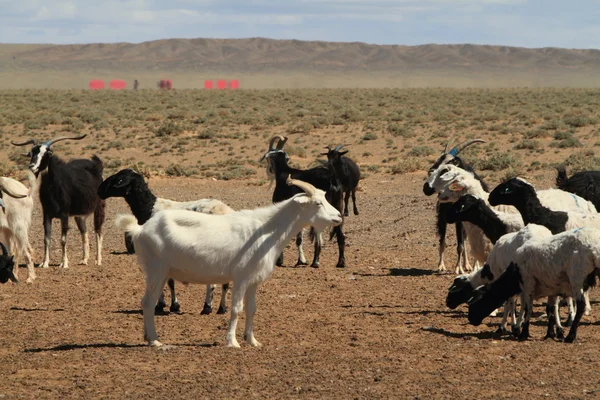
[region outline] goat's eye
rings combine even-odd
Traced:
[[[508,187],[507,186],[504,190],[504,193],[507,194],[510,192],[510,188]]]
[[[462,206],[461,204],[460,211],[463,211],[465,207],[464,203]]]

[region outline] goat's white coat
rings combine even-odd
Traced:
[[[146,276],[146,292],[142,301],[145,337],[151,345],[160,346],[155,328],[153,310],[159,295],[168,277],[187,283],[201,283],[205,284],[233,282],[231,316],[227,337],[228,346],[239,347],[235,334],[238,314],[245,303],[246,315],[245,339],[252,346],[260,345],[253,336],[253,318],[256,308],[256,291],[259,285],[267,279],[274,270],[276,258],[293,235],[297,234],[303,227],[309,225],[321,230],[330,225],[343,222],[340,213],[325,200],[325,193],[317,188],[312,198],[305,194],[299,194],[283,202],[254,210],[245,210],[223,215],[209,215],[180,210],[167,210],[158,212],[143,225],[139,226],[134,216],[118,216],[116,224],[132,235],[139,264]]]
[[[18,268],[20,256],[24,256],[27,264],[28,272],[28,277],[26,282],[31,283],[36,277],[32,255],[33,251],[29,242],[28,234],[31,223],[32,212],[34,204],[33,197],[37,189],[37,181],[33,173],[27,170],[27,176],[30,183],[29,189],[20,182],[10,178],[4,177],[0,177],[0,186],[5,187],[13,193],[19,195],[26,195],[26,197],[20,198],[14,198],[7,194],[3,194],[3,200],[5,204],[5,210],[0,212],[0,233],[1,241],[6,244],[9,253],[15,256],[13,273],[18,279]]]

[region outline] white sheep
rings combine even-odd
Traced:
[[[33,173],[27,170],[27,177],[29,181],[30,188],[28,188],[20,182],[11,178],[4,177],[0,177],[0,189],[2,193],[8,194],[8,196],[2,196],[3,202],[1,206],[3,211],[0,214],[0,240],[6,244],[9,254],[15,255],[13,275],[18,279],[18,264],[20,258],[24,256],[27,264],[28,272],[28,277],[26,282],[30,283],[34,281],[36,277],[32,255],[33,251],[29,242],[28,234],[31,223],[31,218],[34,204],[33,197],[37,191],[38,186],[37,181]]]
[[[555,338],[554,329],[553,306],[557,296],[569,295],[576,299],[577,311],[571,328],[565,342],[572,342],[576,339],[577,329],[585,308],[584,291],[594,284],[597,276],[600,272],[600,230],[590,227],[586,227],[560,233],[549,237],[533,238],[522,245],[516,252],[514,260],[499,278],[489,285],[478,288],[473,297],[469,302],[469,322],[478,326],[488,314],[500,304],[511,297],[520,293],[523,313],[517,322],[515,332],[522,326],[519,339],[524,340],[529,337],[529,324],[534,300],[543,297],[549,297],[547,309],[549,319],[547,337]],[[562,337],[562,332],[559,328],[556,336]]]
[[[297,186],[306,191],[285,201],[253,210],[245,210],[223,215],[212,215],[196,213],[184,210],[166,210],[156,213],[142,226],[138,225],[136,218],[131,215],[119,215],[115,223],[132,236],[139,264],[146,276],[146,290],[142,302],[145,338],[151,346],[161,346],[155,329],[153,308],[168,277],[187,283],[215,284],[233,282],[231,316],[227,337],[228,347],[240,347],[236,337],[237,318],[244,306],[246,314],[245,339],[252,346],[260,345],[253,335],[253,320],[256,309],[256,293],[258,286],[268,278],[274,270],[277,257],[292,237],[304,227],[309,225],[320,231],[328,226],[342,224],[341,213],[326,201],[324,192],[305,182],[288,179],[288,184]]]

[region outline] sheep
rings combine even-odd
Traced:
[[[103,163],[95,154],[89,159],[77,159],[66,162],[54,155],[51,146],[55,143],[64,140],[82,140],[86,135],[74,137],[59,137],[40,144],[36,139],[30,139],[22,143],[10,142],[16,146],[34,145],[26,155],[30,160],[29,169],[37,176],[42,173],[39,191],[39,196],[43,211],[44,239],[44,258],[40,268],[49,268],[52,219],[59,218],[61,222],[62,268],[68,268],[69,264],[67,255],[66,240],[69,227],[68,220],[69,216],[74,216],[78,228],[81,234],[83,245],[83,257],[79,264],[87,265],[89,256],[89,240],[87,232],[86,219],[89,214],[94,213],[94,228],[96,235],[96,265],[100,266],[102,262],[102,227],[105,216],[105,203],[97,196],[97,189],[102,181]]]
[[[15,261],[13,256],[9,256],[8,250],[4,244],[0,242],[0,246],[2,250],[2,254],[0,257],[0,283],[4,284],[10,280],[13,282],[17,283],[19,282],[14,270]]]
[[[600,210],[600,171],[584,171],[573,174],[570,178],[568,177],[564,166],[558,166],[557,169],[556,184],[557,188],[569,192],[576,194],[585,199],[591,201],[598,210]]]
[[[469,322],[477,327],[486,316],[500,304],[511,297],[520,294],[523,312],[513,330],[520,340],[529,339],[529,324],[534,300],[546,296],[550,299],[547,306],[549,320],[546,338],[562,338],[563,334],[561,328],[554,332],[553,304],[556,300],[556,296],[571,296],[576,299],[577,311],[571,328],[565,340],[568,344],[576,340],[578,326],[584,311],[584,292],[594,285],[600,269],[600,230],[590,227],[571,230],[548,237],[532,238],[517,249],[514,260],[497,280],[486,286],[479,287],[469,301]]]
[[[146,275],[146,290],[142,300],[145,340],[152,346],[161,346],[155,329],[153,308],[168,277],[187,283],[227,283],[233,281],[231,315],[227,336],[227,346],[240,347],[236,337],[236,330],[238,315],[244,307],[246,312],[245,341],[252,346],[260,346],[253,333],[253,321],[256,310],[256,292],[259,285],[269,278],[275,267],[275,260],[292,237],[302,230],[303,226],[309,225],[320,231],[327,226],[341,224],[343,220],[340,212],[327,202],[324,192],[307,183],[288,178],[287,184],[297,186],[305,191],[281,202],[252,210],[245,210],[223,215],[210,215],[181,210],[163,210],[155,214],[142,226],[138,225],[136,218],[131,215],[119,215],[115,223],[132,236],[139,265]]]
[[[356,192],[361,175],[359,166],[351,159],[345,156],[349,150],[341,151],[340,150],[347,145],[339,145],[332,149],[327,145],[328,152],[321,155],[325,155],[335,170],[341,185],[344,195],[344,216],[349,216],[348,207],[350,195],[352,195],[353,207],[353,211],[354,215],[360,215],[356,203]]]
[[[262,156],[261,160],[266,159],[269,165],[267,170],[273,175],[275,182],[275,187],[272,198],[272,202],[279,202],[289,198],[298,193],[299,189],[289,187],[286,183],[287,177],[291,175],[293,179],[297,179],[308,183],[326,192],[327,200],[341,212],[343,208],[342,188],[334,168],[329,162],[324,166],[303,170],[293,168],[288,165],[288,155],[281,149],[288,139],[281,136],[276,136],[269,142],[269,150]],[[335,235],[338,243],[338,260],[336,268],[345,268],[345,237],[342,230],[342,224],[333,228],[330,239]],[[315,243],[315,250],[311,267],[316,268],[320,266],[319,259],[322,245],[320,231],[314,235]],[[302,246],[302,230],[296,238],[296,244],[298,248],[298,259],[296,265],[307,265]],[[283,253],[277,259],[277,266],[283,265]],[[274,139],[279,139],[277,148],[273,148]]]
[[[156,197],[149,188],[142,175],[131,169],[123,169],[104,180],[98,189],[98,195],[103,200],[112,197],[122,197],[126,201],[139,224],[143,224],[156,212],[166,209],[186,209],[192,211],[219,215],[234,212],[234,210],[221,201],[214,199],[203,199],[186,202],[180,202]],[[214,285],[208,285],[204,307],[200,314],[205,315],[212,313],[212,304]],[[168,283],[171,294],[170,312],[179,312],[180,305],[176,297],[173,278],[169,278]],[[226,301],[229,284],[223,284],[221,300],[217,314],[224,314],[227,310]],[[154,312],[161,313],[166,305],[165,300],[162,293]],[[130,242],[130,237],[126,235],[126,244]],[[132,243],[130,246],[132,255],[134,249]]]
[[[428,177],[437,169],[442,165],[449,164],[455,165],[473,174],[476,179],[480,180],[485,191],[489,191],[486,184],[476,173],[471,166],[464,162],[458,155],[462,150],[471,145],[477,143],[485,143],[485,141],[480,139],[476,139],[463,142],[448,151],[450,140],[446,145],[441,155],[430,168],[428,173]],[[450,205],[438,201],[436,204],[436,223],[439,239],[438,254],[439,252],[438,267],[438,271],[446,271],[443,257],[443,253],[445,249],[446,223],[445,215]],[[466,234],[461,223],[457,223],[455,227],[456,228],[457,248],[457,268],[462,259],[464,269],[469,269],[466,251],[464,244],[464,237]],[[426,182],[423,186],[423,191],[425,195],[430,196],[435,193]]]
[[[4,177],[0,177],[0,199],[2,199],[1,207],[3,211],[0,215],[0,234],[2,241],[8,244],[9,252],[17,256],[14,265],[14,275],[18,277],[18,262],[20,256],[24,256],[27,265],[28,271],[27,283],[31,283],[36,279],[36,275],[32,255],[33,251],[29,242],[29,238],[28,234],[31,223],[31,218],[34,204],[33,198],[37,190],[37,181],[34,175],[28,169],[27,174],[30,187],[29,189],[20,182],[11,178]],[[2,192],[8,194],[8,196],[2,196]]]
[[[446,217],[449,223],[454,223],[461,220],[473,223],[481,228],[494,245],[483,267],[467,275],[461,275],[455,278],[448,292],[445,304],[451,309],[455,309],[460,305],[467,302],[477,287],[492,281],[501,274],[512,260],[517,248],[533,237],[545,237],[553,235],[546,227],[534,224],[530,224],[517,231],[498,216],[503,214],[495,212],[482,200],[470,195],[464,195],[456,202],[452,206]],[[502,334],[507,332],[506,323],[509,315],[514,315],[514,300],[510,299],[505,305],[503,317],[499,330]]]

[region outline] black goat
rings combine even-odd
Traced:
[[[450,140],[446,145],[444,150],[440,156],[433,165],[429,168],[428,176],[439,167],[446,164],[451,164],[470,172],[480,181],[484,190],[489,193],[489,188],[485,182],[476,174],[472,167],[463,161],[458,155],[465,148],[475,143],[485,143],[485,141],[480,139],[475,139],[463,142],[448,151]],[[443,253],[445,249],[445,240],[447,225],[445,216],[450,208],[452,203],[442,203],[438,202],[436,208],[436,225],[439,238],[439,253],[438,270],[445,270],[443,258]],[[466,235],[462,223],[457,222],[455,227],[457,240],[457,266],[462,257],[466,257],[464,243],[464,239]],[[435,192],[426,182],[423,187],[423,191],[426,196],[432,196]]]
[[[132,169],[124,169],[105,179],[98,189],[98,195],[103,200],[113,197],[119,197],[124,198],[140,225],[144,224],[154,213],[167,208],[174,208],[218,214],[234,211],[220,201],[212,199],[205,199],[188,202],[178,202],[166,199],[157,198],[151,191],[143,177]],[[179,312],[181,306],[176,297],[174,280],[170,277],[168,281],[171,297],[170,312]],[[207,293],[204,306],[201,314],[205,315],[212,313],[212,304],[214,285],[207,285]],[[227,311],[226,300],[229,284],[223,284],[221,302],[217,314],[222,314]],[[154,312],[161,314],[166,305],[162,291]],[[126,234],[125,241],[129,254],[135,253],[130,237]]]
[[[597,210],[600,211],[600,171],[584,171],[573,174],[570,178],[567,175],[566,168],[562,165],[557,167],[556,185],[559,189],[576,194],[581,197],[593,203]]]
[[[2,250],[2,254],[0,257],[0,283],[5,284],[9,279],[17,284],[18,280],[14,274],[14,260],[13,256],[9,256],[8,251],[6,247],[3,243],[0,243],[0,246]]]
[[[327,200],[341,213],[343,206],[343,194],[342,187],[331,163],[306,170],[295,169],[288,165],[288,156],[282,149],[283,145],[287,139],[281,136],[276,136],[269,142],[269,149],[263,157],[269,164],[267,171],[274,176],[276,186],[271,200],[275,203],[288,199],[302,190],[286,183],[288,177],[306,182],[325,192]],[[338,245],[339,255],[336,267],[341,268],[345,267],[345,259],[344,255],[345,239],[342,229],[342,224],[333,228],[331,237],[336,236]],[[315,235],[315,249],[313,261],[311,267],[318,268],[321,249],[321,236],[318,231]],[[297,265],[307,265],[302,249],[302,231],[296,238],[299,254]],[[281,254],[276,262],[278,266],[283,265],[283,254]],[[279,142],[276,148],[272,146],[278,138]]]
[[[350,195],[352,195],[353,207],[354,215],[360,215],[356,203],[356,192],[361,175],[359,166],[351,159],[345,155],[349,150],[341,151],[341,150],[345,145],[339,145],[332,149],[327,145],[328,152],[321,155],[326,155],[328,160],[335,170],[344,194],[344,216],[349,216],[348,207]]]
[[[48,170],[42,174],[39,193],[43,214],[45,254],[41,267],[47,269],[49,265],[52,219],[59,218],[61,222],[62,268],[69,268],[66,245],[66,238],[69,227],[68,220],[69,216],[74,216],[78,228],[81,234],[83,245],[83,257],[80,264],[87,265],[89,256],[89,240],[87,232],[86,217],[93,212],[97,246],[96,265],[102,265],[102,227],[105,217],[105,203],[97,196],[97,191],[102,179],[103,165],[101,160],[94,154],[91,159],[77,159],[66,162],[54,155],[51,146],[58,141],[67,140],[82,140],[86,135],[75,137],[60,137],[40,144],[35,138],[22,143],[11,142],[14,146],[34,145],[25,156],[30,157],[29,169],[37,176],[43,171]]]

